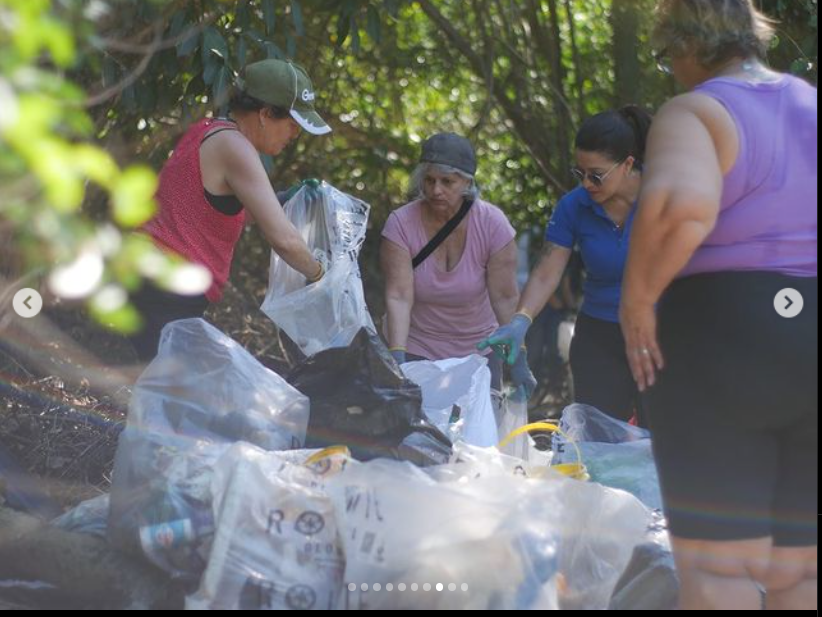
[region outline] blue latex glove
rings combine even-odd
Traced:
[[[306,187],[308,190],[308,199],[313,200],[317,198],[319,194],[319,189],[321,184],[320,180],[313,178],[305,179],[289,188],[287,191],[276,193],[281,204],[284,204],[292,199],[302,188]]]
[[[519,355],[511,369],[510,374],[512,383],[517,390],[516,394],[518,400],[529,399],[537,388],[537,382],[528,364],[527,358],[527,354],[523,353]]]
[[[510,365],[514,365],[524,345],[526,336],[532,322],[527,316],[520,314],[516,314],[509,324],[501,327],[487,339],[478,345],[478,349],[482,351],[489,347],[493,347],[496,353]]]
[[[394,350],[390,352],[395,361],[400,365],[407,363],[407,352],[403,350]]]

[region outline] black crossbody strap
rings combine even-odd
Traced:
[[[416,269],[430,257],[454,231],[469,213],[475,201],[466,199],[463,203],[459,211],[434,237],[420,252],[413,260],[413,268]]]

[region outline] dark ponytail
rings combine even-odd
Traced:
[[[608,111],[589,118],[583,124],[578,132],[575,145],[578,150],[603,154],[616,163],[632,157],[636,160],[635,167],[641,170],[644,164],[647,140],[652,122],[652,116],[639,106],[630,105],[617,110]]]

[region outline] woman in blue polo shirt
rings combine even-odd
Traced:
[[[581,186],[567,194],[558,204],[548,226],[543,258],[531,275],[513,320],[480,345],[481,349],[490,346],[504,349],[509,363],[513,363],[523,348],[527,331],[557,289],[575,247],[579,247],[587,276],[584,288],[584,302],[577,323],[571,351],[571,364],[576,402],[590,405],[613,417],[628,422],[638,407],[638,391],[625,354],[625,345],[619,322],[620,294],[630,235],[640,188],[646,141],[652,119],[650,115],[638,107],[630,106],[591,117],[583,124],[576,138],[576,165],[573,171]]]

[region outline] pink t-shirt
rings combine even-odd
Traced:
[[[437,261],[433,255],[415,270],[415,301],[412,310],[407,353],[433,360],[463,357],[477,353],[476,345],[493,333],[499,325],[491,305],[487,284],[487,268],[491,257],[507,246],[517,235],[504,213],[498,207],[478,199],[467,217],[468,230],[465,251],[454,271],[448,272]],[[430,242],[422,221],[422,203],[417,201],[391,212],[381,236],[409,251],[413,258]]]

